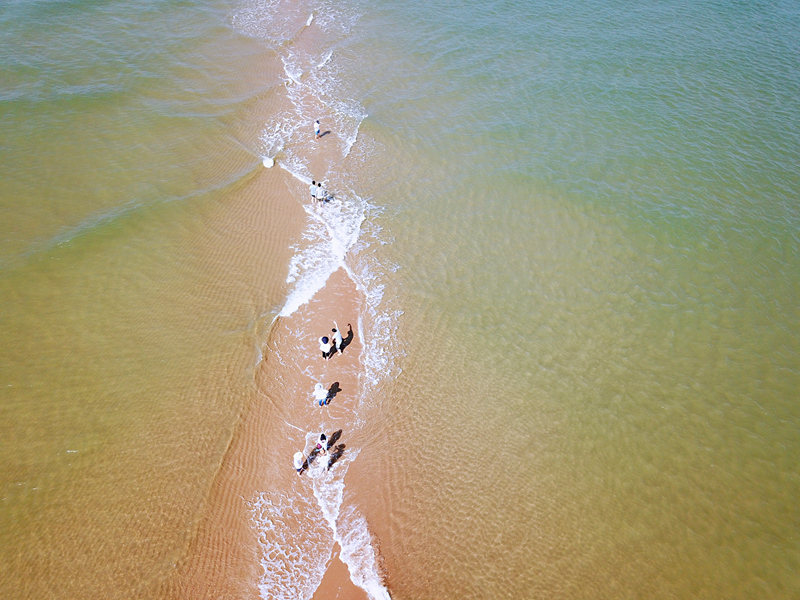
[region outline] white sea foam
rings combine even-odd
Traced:
[[[299,84],[303,74],[302,70],[296,61],[291,61],[289,56],[280,56],[283,63],[284,71],[288,78],[293,82]]]
[[[370,261],[353,260],[352,250],[359,244],[361,252],[368,251],[369,245],[359,238],[369,203],[354,195],[343,200],[320,206],[309,205],[306,209],[310,217],[306,236],[308,243],[296,253],[292,260],[289,279],[295,286],[280,314],[290,315],[324,286],[327,279],[337,268],[344,267],[365,295],[370,318],[368,328],[362,318],[358,322],[364,343],[364,350],[361,357],[367,371],[367,384],[364,389],[369,390],[394,371],[392,355],[384,343],[396,326],[396,314],[381,312],[383,288],[370,270]],[[348,447],[343,458],[329,471],[324,456],[317,460],[308,473],[313,482],[314,496],[324,519],[341,548],[341,559],[348,567],[353,582],[366,591],[373,600],[389,599],[389,594],[384,586],[376,549],[365,518],[352,506],[348,507],[344,516],[340,515],[342,509],[345,485],[344,480],[349,464],[358,457],[359,450]],[[347,425],[350,432],[360,425],[356,414]],[[311,432],[307,437],[307,447],[312,446],[317,434]]]
[[[384,584],[373,535],[369,531],[366,519],[356,510],[352,507],[348,507],[339,518],[339,526],[336,531],[335,538],[342,549],[340,556],[342,560],[348,567],[353,582],[367,592],[371,600],[389,600],[390,596]]]
[[[303,479],[286,494],[260,493],[249,503],[250,515],[258,533],[263,572],[258,583],[261,596],[264,600],[310,599],[322,580],[335,543],[341,547],[340,558],[347,566],[354,583],[366,591],[372,600],[384,600],[390,597],[384,585],[373,537],[363,516],[351,505],[342,510],[345,487],[344,478],[350,466],[360,452],[348,449],[330,469],[328,456],[320,456],[312,463]],[[307,434],[306,449],[312,449],[318,435],[314,432]],[[310,480],[314,495],[308,496],[306,484]],[[303,530],[300,534],[297,530],[298,522]]]
[[[319,69],[326,65],[329,61],[333,55],[333,51],[329,51],[320,63],[316,65],[316,68]]]
[[[363,201],[356,196],[346,197],[321,205],[306,205],[305,209],[309,217],[303,237],[304,243],[296,252],[290,261],[287,283],[295,284],[278,316],[288,317],[301,306],[310,301],[318,291],[322,289],[330,276],[340,268],[347,268],[346,259],[349,251],[358,239],[360,227],[364,219]],[[302,181],[306,177],[299,177]]]
[[[334,541],[331,532],[318,508],[301,494],[295,494],[291,497],[270,493],[261,493],[249,505],[252,519],[255,525],[261,550],[261,564],[263,571],[258,584],[261,596],[266,600],[285,600],[310,599],[322,580]],[[297,535],[297,522],[302,525],[302,535]]]
[[[354,583],[366,591],[372,600],[389,600],[389,594],[382,582],[383,579],[379,565],[373,537],[369,531],[366,520],[352,505],[342,510],[345,487],[344,477],[350,464],[357,458],[358,452],[351,451],[330,470],[325,469],[326,463],[322,464],[314,481],[314,495],[333,535],[334,540],[339,543],[341,550],[340,558],[347,566]]]

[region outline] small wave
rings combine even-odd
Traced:
[[[309,243],[297,251],[291,260],[286,282],[295,284],[279,314],[282,318],[289,316],[313,298],[325,285],[331,275],[344,266],[348,252],[358,239],[359,231],[364,218],[361,199],[356,196],[336,200],[323,206],[313,205],[306,205],[305,210],[310,217],[304,237]]]
[[[261,597],[267,600],[310,599],[323,579],[335,542],[341,546],[341,560],[347,565],[354,583],[366,591],[372,600],[388,600],[390,596],[385,588],[373,537],[363,516],[352,506],[340,515],[345,488],[344,479],[350,465],[358,457],[359,451],[349,451],[329,470],[325,459],[318,459],[309,469],[303,482],[288,494],[262,492],[247,504],[258,535],[263,572],[258,583]],[[306,449],[311,448],[316,440],[316,432],[306,435]],[[306,497],[304,482],[311,481],[314,496]]]
[[[358,456],[357,452],[350,455],[347,463],[341,466],[338,473],[326,471],[314,480],[314,495],[333,534],[333,538],[341,547],[341,559],[347,565],[352,581],[366,592],[372,600],[389,600],[390,596],[384,585],[373,536],[369,531],[366,520],[354,507],[350,506],[344,513],[340,515],[345,487],[344,476],[350,463]]]
[[[303,74],[302,70],[297,63],[289,60],[289,57],[281,56],[281,60],[283,64],[285,74],[293,83],[299,84]]]
[[[278,47],[295,38],[302,28],[302,23],[297,23],[296,17],[292,11],[284,6],[285,0],[256,0],[242,3],[239,9],[235,11],[232,17],[232,22],[235,28],[245,34],[264,40],[274,47]]]
[[[383,582],[382,570],[379,565],[374,536],[369,531],[366,519],[352,507],[340,518],[340,524],[334,537],[341,547],[341,559],[348,567],[352,581],[366,592],[372,600],[390,600],[390,596]]]
[[[307,151],[313,138],[310,134],[313,120],[320,117],[323,126],[336,134],[326,140],[327,144],[338,144],[342,158],[347,157],[356,141],[361,123],[367,115],[360,103],[349,98],[346,88],[347,79],[336,59],[336,49],[340,39],[353,25],[355,18],[336,6],[326,5],[319,7],[320,14],[313,13],[307,22],[313,19],[327,37],[330,45],[319,54],[306,51],[291,42],[299,32],[293,24],[298,18],[292,15],[299,9],[279,0],[248,3],[234,15],[234,25],[242,31],[261,38],[274,48],[283,66],[286,96],[292,107],[279,116],[281,139],[275,135],[275,122],[268,124],[262,135],[262,156],[274,157],[279,148],[291,158]]]
[[[258,584],[261,597],[265,600],[309,600],[321,583],[334,542],[331,532],[315,505],[300,495],[292,497],[270,493],[261,493],[249,503],[251,518],[258,533],[258,542],[261,549],[261,564],[263,571]],[[299,520],[304,533],[299,536],[296,529]]]
[[[12,268],[21,264],[38,254],[51,251],[52,249],[73,243],[83,237],[100,231],[107,227],[118,223],[131,216],[156,205],[189,200],[228,189],[243,182],[255,174],[258,164],[254,161],[219,181],[205,187],[194,190],[187,194],[177,196],[147,197],[131,200],[110,209],[90,214],[74,226],[64,227],[52,237],[34,242],[19,254],[0,260],[0,269]]]
[[[263,129],[260,134],[258,151],[262,157],[272,157],[274,162],[282,152],[286,143],[295,135],[295,130],[297,126],[296,122],[287,115],[276,115],[272,125]]]
[[[327,64],[330,60],[333,55],[333,51],[329,51],[325,56],[322,61],[318,64],[316,66],[317,69],[321,68]]]

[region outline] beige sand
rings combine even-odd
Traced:
[[[305,445],[305,432],[345,430],[341,441],[347,443],[347,425],[355,408],[359,388],[361,340],[358,328],[359,313],[363,300],[349,276],[341,269],[331,276],[325,288],[290,317],[277,319],[272,328],[262,362],[257,369],[254,378],[255,388],[251,402],[245,408],[212,485],[204,509],[199,517],[187,552],[166,592],[172,598],[259,598],[258,581],[262,571],[258,533],[253,525],[250,504],[259,492],[275,489],[289,489],[297,476],[292,466],[292,454]],[[302,206],[281,189],[297,184],[288,175],[271,172],[261,183],[274,182],[262,195],[278,199],[272,216],[299,233],[307,218]],[[346,567],[334,556],[324,579],[324,597],[367,598],[366,594],[351,583]],[[345,352],[323,361],[319,351],[318,336],[330,334],[334,320],[346,332],[351,323],[356,336]],[[311,401],[311,393],[317,380],[327,385],[338,380],[342,390],[328,407],[320,408]],[[299,339],[299,332],[309,332]]]
[[[364,591],[353,584],[349,577],[349,572],[346,565],[339,558],[339,548],[337,544],[333,557],[330,562],[324,578],[311,600],[366,600],[368,597]]]
[[[189,546],[165,592],[171,598],[260,598],[258,583],[263,572],[259,533],[252,519],[252,502],[260,493],[292,489],[299,484],[301,493],[312,494],[310,484],[299,479],[292,466],[292,455],[305,446],[307,432],[344,430],[340,441],[351,446],[347,428],[355,413],[363,367],[358,360],[363,345],[358,327],[363,298],[344,270],[338,270],[315,297],[289,317],[276,319],[262,352],[264,357],[254,374],[254,391],[249,405],[244,408],[195,527]],[[311,204],[307,187],[277,165],[252,182],[257,191],[254,201],[270,205],[271,218],[282,224],[282,234],[298,241],[309,218],[304,207],[325,211],[328,206]],[[325,113],[309,116],[309,167],[312,174],[322,174],[335,169],[339,161],[337,132],[331,131],[315,141],[312,126],[313,118],[321,118],[323,133],[329,129]],[[315,598],[366,599],[366,593],[351,582],[347,568],[338,557],[337,545]],[[319,351],[318,337],[331,334],[332,322],[337,321],[345,335],[350,323],[356,336],[345,352],[323,361]],[[342,390],[327,407],[321,408],[311,401],[314,384],[319,381],[327,387],[337,380]],[[276,114],[291,107],[279,88],[268,100],[267,113]],[[313,27],[305,30],[296,43],[308,48],[317,43]],[[251,259],[269,262],[286,254],[282,250],[251,255]],[[296,535],[306,535],[298,522]]]

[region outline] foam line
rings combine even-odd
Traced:
[[[286,57],[280,56],[281,60],[283,64],[285,74],[291,81],[301,86],[300,79],[302,78],[303,74],[302,70],[297,69],[295,66],[289,63]]]
[[[298,169],[292,168],[293,164],[281,162],[280,167],[284,169],[296,179],[306,185],[310,185],[311,181],[312,181],[311,177],[300,173]]]
[[[316,65],[316,68],[319,69],[326,65],[330,60],[333,54],[333,51],[329,51],[326,55],[321,62]]]
[[[300,494],[287,495],[262,493],[249,503],[251,517],[259,534],[258,540],[262,553],[261,564],[263,571],[258,584],[261,597],[268,600],[309,600],[323,579],[334,541],[325,523],[313,506]],[[295,520],[303,518],[305,535],[301,537],[294,534],[293,529]]]
[[[391,600],[388,591],[383,584],[372,535],[369,531],[366,520],[352,505],[343,514],[341,510],[345,486],[344,477],[350,465],[357,457],[360,452],[356,451],[337,463],[343,465],[337,470],[328,471],[321,468],[313,477],[314,486],[313,490],[323,516],[333,534],[333,538],[341,547],[340,557],[347,566],[350,573],[351,580],[368,594],[371,600]]]
[[[315,241],[293,256],[290,265],[287,282],[295,284],[279,314],[282,318],[289,316],[312,299],[325,285],[332,274],[345,265],[345,260],[349,250],[358,241],[358,233],[364,217],[358,214],[349,215],[342,211],[344,218],[337,219],[331,204],[320,208],[331,213],[323,216],[312,207],[305,207],[311,218],[306,237]]]
[[[351,580],[368,594],[371,600],[391,600],[388,591],[384,585],[378,564],[376,551],[372,543],[372,536],[369,531],[364,517],[353,511],[347,527],[337,528],[334,537],[342,549],[339,557],[347,566],[350,573]],[[339,533],[344,530],[344,534]]]

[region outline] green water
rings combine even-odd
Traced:
[[[385,81],[367,87],[368,130],[387,146],[385,167],[390,180],[387,261],[401,266],[389,287],[402,314],[399,329],[405,353],[402,373],[379,411],[391,413],[387,436],[405,452],[371,460],[389,478],[368,513],[393,515],[392,526],[377,532],[388,547],[387,570],[399,597],[794,597],[798,592],[798,486],[800,357],[798,295],[798,145],[797,8],[788,3],[744,5],[580,3],[490,3],[475,7],[443,2],[423,7],[383,3],[365,19],[370,41],[389,50],[361,71],[382,73]]]
[[[800,15],[794,3],[551,2],[324,3],[329,12],[351,21],[331,60],[345,95],[367,110],[353,152],[371,149],[365,168],[339,175],[376,207],[363,227],[385,241],[370,250],[385,288],[382,310],[397,317],[387,352],[395,352],[398,376],[362,408],[367,440],[351,472],[369,473],[369,490],[348,482],[348,497],[374,530],[393,598],[685,598],[790,598],[798,596],[800,408],[799,218],[800,80],[796,69]],[[248,219],[248,186],[262,176],[253,153],[265,122],[264,100],[280,82],[280,67],[268,45],[234,30],[232,17],[242,3],[8,2],[0,10],[0,465],[0,587],[5,597],[158,597],[181,554],[239,409],[250,398],[258,322],[286,298],[283,282],[293,240],[267,217]],[[249,247],[253,237],[272,249],[263,261]]]
[[[159,597],[159,588],[180,558],[241,406],[250,396],[254,320],[282,298],[286,264],[236,264],[251,242],[271,235],[261,216],[235,218],[249,200],[243,190],[257,175],[258,160],[249,149],[257,138],[249,121],[260,94],[275,83],[266,51],[230,27],[228,5],[155,2],[12,2],[0,7],[0,396],[0,593],[6,598]]]

